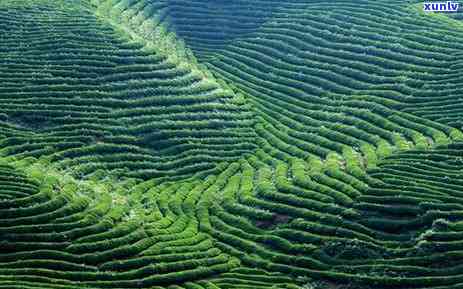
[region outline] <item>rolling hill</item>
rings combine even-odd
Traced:
[[[284,288],[289,289],[425,288],[444,289],[463,288],[463,85],[463,26],[458,16],[422,13],[420,1],[386,1],[236,0],[224,1],[186,0],[5,0],[0,2],[0,288],[43,289],[107,288],[232,289]]]

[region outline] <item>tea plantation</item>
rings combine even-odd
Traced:
[[[422,3],[414,0],[215,0],[1,0],[0,5],[0,289],[119,289],[137,288],[162,289],[463,289],[463,23],[460,16],[422,12]]]

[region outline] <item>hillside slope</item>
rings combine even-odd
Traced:
[[[148,43],[132,37],[132,35],[93,13],[89,4],[84,5],[75,1],[25,1],[8,1],[2,3],[0,56],[2,84],[0,90],[2,133],[6,138],[0,146],[6,147],[5,153],[23,156],[47,156],[67,167],[76,167],[76,172],[84,175],[99,169],[121,169],[120,174],[141,178],[169,176],[176,177],[214,168],[214,163],[235,159],[255,148],[252,140],[256,134],[250,129],[254,120],[249,109],[234,100],[234,94],[184,60],[173,57],[153,46],[161,47],[163,43]]]
[[[8,0],[0,2],[0,247],[0,288],[168,288],[172,289],[321,288],[373,288],[442,289],[462,287],[463,171],[462,56],[463,27],[459,21],[447,16],[421,13],[418,1],[310,1],[95,0],[51,1]]]

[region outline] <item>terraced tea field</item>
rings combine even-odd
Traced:
[[[463,26],[459,14],[423,13],[422,3],[414,0],[346,0],[324,1],[300,0],[241,0],[219,1],[195,0],[1,0],[0,5],[0,289],[98,289],[102,288],[197,289],[425,289],[463,289]]]

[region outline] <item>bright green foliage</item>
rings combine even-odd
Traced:
[[[186,58],[180,47],[171,47],[176,40],[161,33],[158,40],[143,34],[143,24],[151,18],[139,18],[140,23],[126,21],[120,16],[132,13],[129,4],[137,1],[109,1],[97,9],[84,1],[40,1],[11,1],[0,4],[0,58],[2,62],[0,69],[0,113],[5,116],[6,123],[0,121],[0,133],[8,137],[0,140],[4,154],[25,157],[47,156],[63,168],[73,167],[74,176],[90,174],[100,169],[114,170],[115,174],[146,179],[154,177],[176,178],[190,176],[197,172],[214,169],[217,162],[235,160],[245,153],[255,149],[252,111],[235,101],[236,96],[230,89],[223,87],[213,78],[208,78]],[[103,13],[108,4],[110,8],[111,17]],[[120,23],[115,23],[113,18],[118,18]]]
[[[420,13],[413,1],[392,0],[326,1],[292,0],[158,0],[4,0],[0,2],[0,155],[0,228],[0,289],[148,288],[153,289],[269,289],[337,288],[388,289],[460,288],[463,283],[463,143],[462,66],[463,32],[459,17]]]

